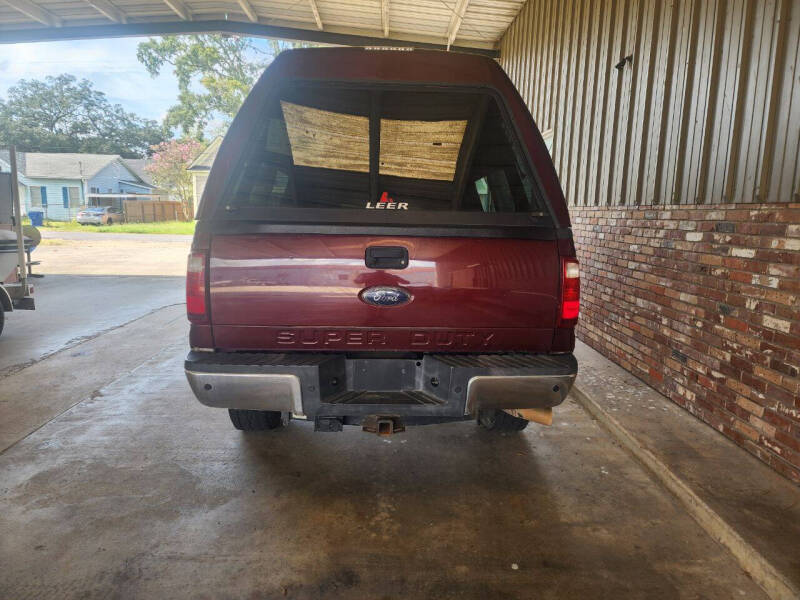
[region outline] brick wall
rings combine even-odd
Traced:
[[[800,483],[800,204],[738,205],[618,208],[602,207],[571,207],[573,229],[582,269],[582,307],[578,337],[791,479]]]

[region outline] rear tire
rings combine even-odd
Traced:
[[[283,426],[282,413],[278,411],[264,411],[240,409],[229,409],[228,411],[232,423],[236,429],[243,431],[263,431],[277,429]]]
[[[113,220],[112,218],[108,218],[107,223],[105,224],[109,225],[113,225]]]
[[[4,327],[5,311],[1,304],[0,306],[0,334],[1,336]]]
[[[502,432],[514,432],[524,430],[530,421],[513,416],[501,410],[493,409],[488,410],[480,410],[478,416],[478,425],[487,430]]]

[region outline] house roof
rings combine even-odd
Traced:
[[[28,178],[51,179],[91,179],[112,162],[119,161],[132,175],[131,180],[139,179],[149,187],[155,187],[144,171],[139,168],[139,159],[122,159],[119,155],[109,154],[60,153],[17,152],[18,173]],[[8,163],[10,158],[8,150],[0,150],[0,160]],[[142,167],[146,159],[141,159]]]
[[[146,188],[154,188],[153,184],[149,184],[144,182],[139,181],[129,180],[120,179],[119,182],[122,183],[139,187]]]
[[[109,164],[121,157],[117,155],[70,153],[54,153],[18,152],[18,170],[25,176],[31,178],[66,179],[79,179],[83,178],[90,179]]]
[[[122,161],[129,169],[143,181],[150,186],[155,186],[151,176],[144,168],[151,163],[152,159],[148,158],[132,159],[123,158]]]
[[[208,146],[187,168],[187,170],[194,171],[210,171],[221,145],[222,140],[222,136],[217,136]]]

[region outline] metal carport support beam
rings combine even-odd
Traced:
[[[249,20],[254,23],[258,23],[258,16],[255,10],[248,0],[237,0],[240,6],[246,15]]]
[[[87,3],[110,20],[119,23],[127,23],[127,18],[125,14],[106,0],[86,0]]]
[[[448,49],[445,44],[425,41],[416,41],[298,28],[226,20],[198,21],[178,21],[61,27],[57,29],[53,26],[45,28],[4,31],[0,39],[0,44],[80,39],[90,39],[158,35],[169,35],[207,33],[218,33],[306,41],[338,45],[365,46],[392,46],[442,50]],[[452,45],[451,50],[497,58],[500,50],[489,48],[457,47]],[[21,0],[4,0],[16,2]]]
[[[319,30],[323,30],[323,25],[317,5],[316,0],[309,0],[310,6],[317,26]]]
[[[384,38],[389,36],[389,22],[390,18],[389,13],[389,4],[390,0],[381,0],[381,19]]]
[[[180,0],[164,0],[165,4],[182,19],[186,21],[191,21],[193,17],[191,12],[187,6]]]
[[[37,5],[29,0],[4,0],[6,4],[32,19],[50,27],[61,27],[64,21],[59,17]]]
[[[467,10],[470,0],[457,0],[455,8],[448,27],[447,40],[447,49],[449,50],[457,36],[463,21],[464,16]]]

